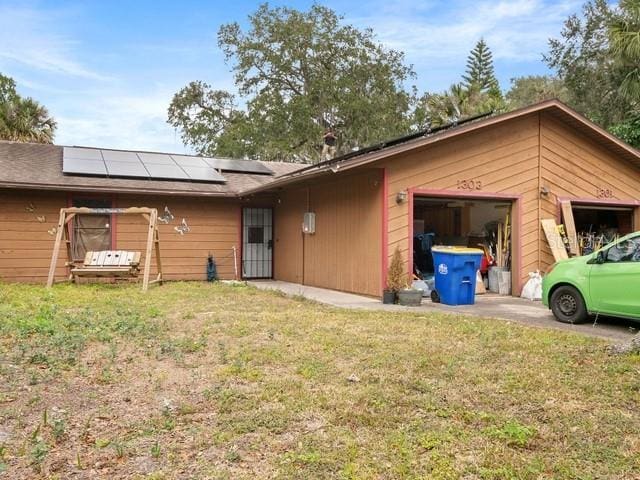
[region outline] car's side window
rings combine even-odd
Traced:
[[[617,243],[606,252],[606,263],[631,262],[640,262],[640,237],[628,239]]]

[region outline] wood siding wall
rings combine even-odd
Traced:
[[[640,200],[640,169],[620,160],[609,151],[550,116],[543,113],[541,117],[541,184],[549,189],[550,194],[541,200],[540,218],[554,218],[559,221],[558,198],[564,198],[586,200],[592,199],[596,202],[635,201]],[[545,269],[555,261],[545,238],[541,234],[540,241],[540,268]],[[614,194],[612,198],[598,198],[599,189],[608,189]],[[636,208],[634,229],[640,230],[640,209]]]
[[[519,206],[522,217],[520,225],[521,231],[517,231],[518,225],[514,220],[513,236],[520,239],[521,259],[520,266],[518,255],[514,252],[514,266],[518,274],[514,276],[514,287],[518,279],[524,280],[528,272],[537,268],[538,262],[539,229],[538,208],[539,194],[539,125],[537,113],[528,116],[485,128],[479,131],[429,146],[383,162],[387,170],[388,186],[388,261],[397,245],[404,257],[408,259],[409,212],[410,202],[397,204],[395,200],[398,192],[413,189],[448,191],[455,195],[459,193],[498,194],[520,196]],[[481,182],[482,188],[473,192],[457,189],[459,180],[472,180]]]
[[[275,211],[275,279],[369,295],[378,295],[381,291],[380,263],[382,218],[382,175],[378,168],[353,175],[345,175],[306,187],[284,190]],[[302,236],[301,229],[303,215],[306,210],[316,212],[316,234]]]
[[[231,200],[179,197],[115,196],[115,207],[145,206],[158,208],[160,215],[167,205],[175,217],[171,223],[159,227],[161,255],[165,280],[206,280],[206,260],[209,252],[214,253],[221,278],[232,279],[235,275],[232,246],[237,248],[239,268],[240,243],[240,202]],[[60,208],[68,206],[68,195],[61,193],[52,193],[4,190],[0,192],[0,203],[4,206],[0,215],[0,280],[42,282],[46,280],[55,237],[46,232],[56,226]],[[112,226],[115,230],[115,249],[145,251],[148,223],[139,215],[119,215]],[[62,248],[56,275],[58,280],[65,279],[66,251]],[[174,230],[184,217],[190,228],[190,233],[181,235]],[[26,211],[30,204],[37,208],[33,213]],[[44,216],[47,220],[43,223],[38,222],[37,216]],[[152,263],[154,273],[156,263]]]
[[[67,206],[67,196],[63,193],[46,193],[30,191],[0,190],[0,270],[0,280],[7,281],[38,282],[44,283],[47,277],[55,238],[53,231],[58,222],[60,208]],[[56,276],[62,279],[66,274],[66,252],[61,252],[57,265]]]

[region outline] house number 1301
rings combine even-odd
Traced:
[[[611,189],[598,187],[596,191],[596,194],[597,198],[613,198],[614,196],[613,192]]]
[[[482,188],[482,184],[480,180],[458,180],[457,183],[457,189],[468,190],[481,190]]]

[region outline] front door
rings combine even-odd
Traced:
[[[592,265],[589,273],[591,297],[594,301],[595,310],[599,312],[625,316],[638,316],[640,312],[640,235],[621,241],[604,252],[604,263]]]
[[[242,273],[244,278],[272,278],[273,242],[273,216],[272,209],[268,208],[243,208],[243,237],[242,260]]]

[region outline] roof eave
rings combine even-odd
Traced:
[[[102,193],[118,193],[131,194],[154,195],[166,195],[189,196],[208,197],[237,198],[241,195],[237,192],[218,192],[196,191],[172,190],[144,189],[128,187],[120,188],[80,185],[50,184],[44,184],[20,182],[0,182],[0,188],[15,189],[27,189],[51,191],[76,191]]]

